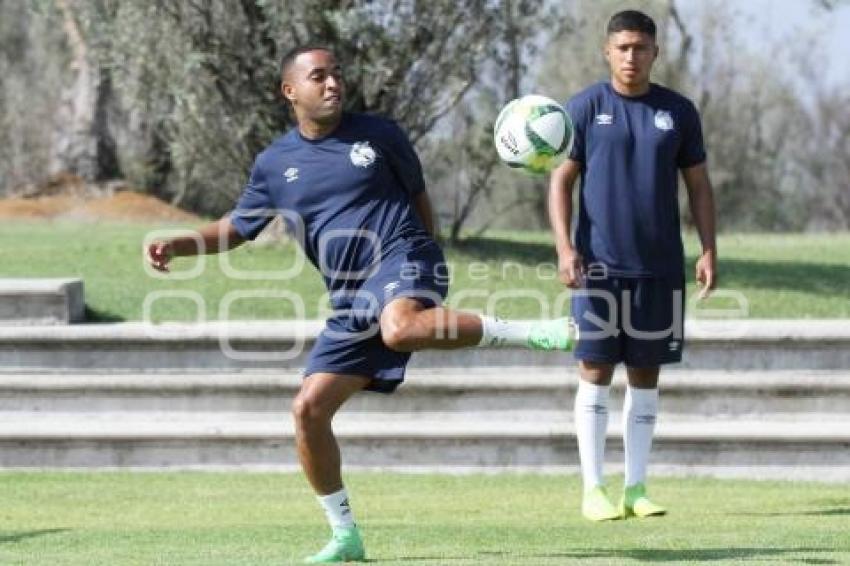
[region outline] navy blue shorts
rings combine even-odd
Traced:
[[[331,299],[334,315],[329,317],[312,350],[304,372],[305,376],[315,373],[328,373],[360,375],[374,378],[366,390],[391,393],[403,380],[410,353],[393,351],[383,344],[379,327],[380,313],[389,302],[400,297],[415,298],[428,308],[440,305],[448,292],[448,275],[443,252],[434,242],[410,251],[396,253],[382,261],[375,271],[359,285],[332,293]]]
[[[605,278],[586,278],[582,288],[575,291],[572,298],[572,314],[579,328],[579,339],[574,352],[575,358],[579,360],[614,364],[622,362],[631,367],[651,367],[681,361],[683,346],[684,296],[684,278],[635,278],[609,276]]]

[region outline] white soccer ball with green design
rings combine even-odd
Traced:
[[[573,128],[571,120],[561,105],[553,99],[539,95],[527,95],[509,102],[500,112],[494,127],[494,140],[500,159],[509,166],[534,174],[545,174],[557,166],[569,149],[573,136]]]

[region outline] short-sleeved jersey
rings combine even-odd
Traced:
[[[684,265],[677,191],[677,170],[697,165],[706,160],[699,116],[693,104],[686,97],[654,83],[644,96],[628,97],[618,94],[607,80],[583,90],[568,101],[566,108],[574,123],[575,135],[570,158],[582,164],[580,197],[575,244],[587,264],[603,264],[612,275],[630,277],[680,277]]]
[[[230,216],[231,223],[243,237],[253,240],[275,215],[281,215],[289,231],[300,242],[307,257],[321,272],[329,290],[351,288],[351,283],[364,280],[378,268],[380,262],[397,252],[410,251],[433,241],[415,213],[412,202],[414,196],[425,190],[421,164],[408,138],[395,122],[372,115],[344,113],[339,126],[328,136],[315,140],[304,138],[296,127],[276,140],[256,158],[248,183]]]

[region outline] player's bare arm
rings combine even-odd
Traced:
[[[194,233],[167,240],[154,241],[147,246],[146,253],[147,260],[153,268],[165,272],[169,271],[168,264],[173,257],[217,253],[235,248],[245,241],[231,223],[229,217],[225,217],[217,221],[203,226]]]
[[[413,197],[413,203],[415,211],[423,226],[430,235],[435,238],[437,237],[437,231],[435,219],[431,202],[427,192],[423,191]]]
[[[553,171],[550,178],[548,205],[549,220],[554,234],[555,242],[559,263],[559,278],[567,286],[573,288],[579,287],[583,269],[581,256],[572,245],[570,237],[571,229],[573,187],[581,172],[581,163],[568,158],[564,163]]]
[[[687,188],[690,208],[701,242],[702,252],[696,263],[696,279],[702,286],[700,293],[700,298],[705,298],[717,285],[717,258],[715,216],[715,209],[713,191],[705,162],[681,171]]]

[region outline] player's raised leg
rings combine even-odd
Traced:
[[[658,409],[658,384],[659,366],[640,368],[627,366],[628,384],[623,411],[623,439],[625,458],[625,485],[619,508],[620,513],[624,518],[632,516],[643,517],[662,515],[666,513],[665,508],[653,502],[647,497],[645,485],[647,469]]]
[[[371,381],[370,377],[324,373],[315,373],[305,377],[301,388],[293,403],[297,450],[302,467],[324,510],[332,530],[332,538],[322,550],[304,561],[311,563],[327,563],[365,560],[364,546],[355,522],[348,495],[341,478],[341,460],[339,448],[330,424],[336,412],[348,398],[368,385]]]
[[[424,349],[451,349],[475,346],[522,346],[542,350],[571,350],[578,332],[570,317],[536,322],[508,321],[455,310],[439,306],[427,307],[416,298],[400,297],[389,302],[381,313],[380,322],[381,334],[385,344],[395,351],[412,352]]]
[[[603,468],[605,455],[605,443],[609,418],[608,405],[609,391],[615,364],[593,362],[583,360],[579,362],[580,377],[575,399],[574,412],[576,434],[579,451],[583,483],[582,513],[585,518],[594,521],[615,520],[621,515],[608,497],[604,484]]]

